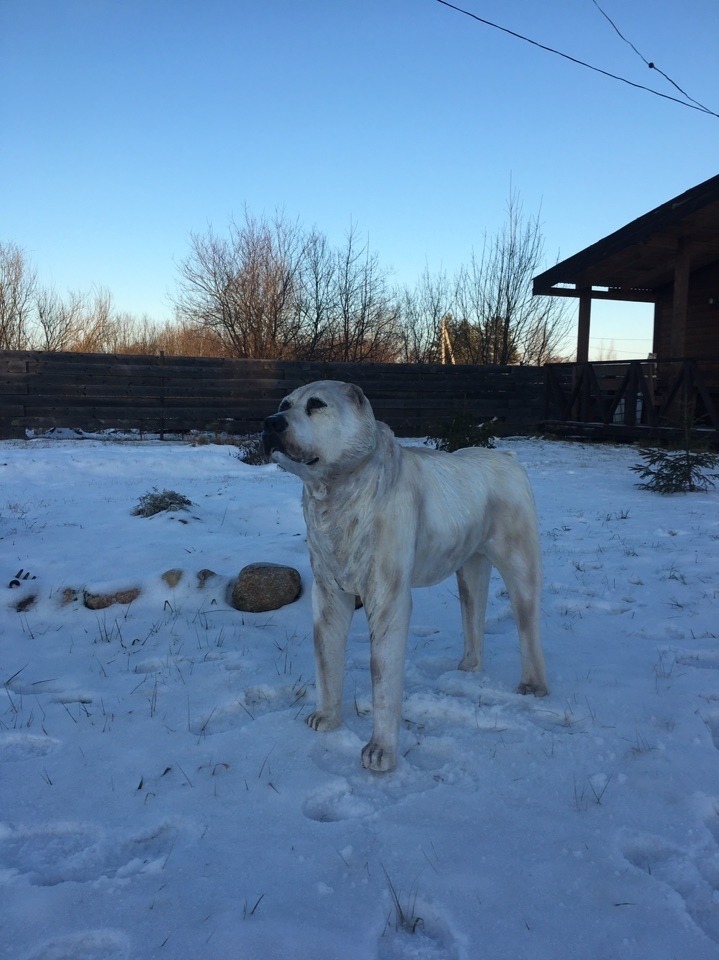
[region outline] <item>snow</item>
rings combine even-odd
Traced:
[[[635,449],[531,439],[503,440],[527,467],[536,493],[544,556],[543,636],[552,694],[544,700],[514,694],[520,668],[515,629],[500,579],[492,580],[484,674],[460,674],[461,628],[454,581],[415,592],[406,674],[402,759],[392,775],[370,775],[358,762],[371,725],[368,635],[363,612],[355,614],[348,650],[344,727],[327,735],[313,732],[302,722],[314,699],[308,559],[298,480],[275,466],[245,466],[228,446],[87,439],[0,442],[0,674],[5,687],[0,715],[0,956],[13,960],[183,960],[194,957],[240,960],[563,960],[715,960],[719,954],[719,555],[719,493],[664,497],[636,489]],[[288,563],[300,570],[305,588],[298,602],[268,614],[240,614],[225,603],[226,584],[254,560]],[[194,501],[190,510],[144,518],[131,515],[140,497],[154,488],[176,490]],[[128,589],[143,588],[134,603],[90,611],[71,592]],[[174,590],[161,577],[173,567],[185,573]],[[219,574],[200,588],[196,574],[207,567]],[[15,608],[32,593],[38,600],[21,613]]]

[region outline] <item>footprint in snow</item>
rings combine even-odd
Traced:
[[[693,922],[711,939],[719,943],[719,870],[717,866],[717,838],[719,834],[719,817],[716,813],[706,822],[713,841],[699,850],[685,851],[673,846],[656,836],[646,835],[636,838],[625,846],[624,856],[633,866],[643,871],[655,881],[674,890],[683,903],[684,909]]]
[[[703,717],[712,739],[714,746],[719,750],[719,713],[711,713]]]
[[[317,767],[332,778],[308,794],[302,808],[306,817],[317,822],[330,823],[364,818],[403,801],[408,795],[424,793],[436,788],[442,779],[433,773],[440,762],[439,756],[445,759],[450,746],[437,738],[437,750],[433,751],[430,744],[426,758],[419,758],[411,747],[400,760],[395,770],[380,777],[370,774],[361,766],[360,755],[363,739],[346,726],[322,735],[310,750],[310,758]]]
[[[700,652],[680,654],[675,657],[676,663],[685,666],[691,666],[702,669],[719,669],[719,651],[704,651]]]
[[[424,737],[428,734],[440,734],[449,727],[453,729],[462,728],[475,732],[479,735],[504,733],[523,729],[523,725],[517,722],[518,717],[512,716],[512,710],[505,710],[506,699],[489,696],[485,699],[485,691],[475,693],[474,699],[454,695],[450,692],[449,691],[412,693],[406,696],[403,706],[403,721],[411,723],[413,730]]]
[[[178,830],[172,824],[164,824],[154,830],[115,843],[93,824],[81,823],[52,823],[32,828],[16,828],[0,824],[0,867],[26,877],[33,886],[53,886],[70,881],[80,883],[95,881],[101,877],[124,877],[152,871],[165,863],[171,852],[178,836]]]
[[[308,819],[323,823],[330,823],[360,818],[370,815],[375,809],[368,800],[354,794],[351,785],[345,780],[325,785],[311,792],[306,799],[303,805],[303,813]]]
[[[504,690],[491,686],[487,679],[478,678],[477,674],[449,672],[437,679],[435,691],[421,691],[406,695],[402,716],[426,730],[440,729],[448,723],[456,727],[464,726],[481,734],[507,733],[521,735],[534,727],[551,732],[573,732],[590,718],[575,715],[571,710],[552,710],[547,700],[522,695],[513,690]]]
[[[247,688],[230,703],[212,710],[209,714],[192,719],[189,726],[190,731],[194,736],[203,737],[214,735],[235,729],[265,714],[294,708],[296,712],[301,710],[305,697],[306,687],[290,684],[277,686],[261,685]]]
[[[50,737],[14,731],[0,732],[0,762],[9,761],[19,761],[35,759],[45,756],[52,752],[60,745],[60,741]]]
[[[46,941],[32,949],[30,953],[26,955],[25,960],[129,960],[131,953],[131,946],[129,938],[123,932],[110,929],[86,930],[67,936]]]
[[[403,898],[401,892],[391,889],[392,906],[385,928],[378,941],[377,960],[443,960],[459,960],[461,954],[456,940],[444,919],[435,907],[414,897]]]
[[[59,678],[34,681],[25,679],[18,673],[4,684],[10,694],[17,696],[29,696],[38,697],[42,695],[49,696],[51,702],[66,704],[80,703],[85,704],[91,704],[96,696],[87,690],[74,689],[71,681]]]

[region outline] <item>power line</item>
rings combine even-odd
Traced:
[[[436,0],[441,4],[479,22],[523,41],[545,51],[553,54],[605,76],[650,93],[662,98],[709,115],[719,118],[719,114],[695,102],[689,102],[659,91],[610,72],[574,57],[479,16],[446,0]]]
[[[599,341],[602,342],[606,341],[617,342],[643,342],[648,339],[648,336],[644,336],[632,338],[619,338],[611,336],[590,336],[589,340],[595,342]]]
[[[627,43],[648,68],[656,71],[668,81],[677,91],[703,111],[715,115],[711,110],[692,97],[670,77],[653,62],[648,60],[637,48],[619,29],[617,25],[596,0],[592,0],[596,8],[609,23],[622,40]]]

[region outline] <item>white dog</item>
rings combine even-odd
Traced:
[[[537,522],[531,489],[525,472],[510,454],[472,447],[449,454],[422,447],[401,447],[387,425],[375,420],[369,401],[358,386],[337,381],[320,381],[298,388],[280,403],[279,412],[264,421],[263,443],[274,461],[303,480],[303,501],[314,580],[312,591],[318,708],[306,720],[313,729],[324,731],[340,726],[345,646],[357,594],[363,601],[370,629],[373,714],[373,736],[362,752],[362,765],[374,771],[390,771],[396,764],[403,689],[404,660],[412,603],[411,587],[436,584],[456,572],[464,633],[464,655],[458,668],[469,671],[481,668],[486,604],[492,564],[501,572],[511,600],[519,632],[521,659],[520,693],[548,694],[539,629],[541,566]]]

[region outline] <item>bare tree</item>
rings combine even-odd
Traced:
[[[216,331],[185,321],[176,320],[162,323],[157,331],[157,343],[155,352],[163,352],[171,356],[216,357],[226,356],[226,350],[222,340]]]
[[[370,251],[368,243],[360,241],[354,227],[347,234],[344,246],[337,250],[336,292],[336,316],[332,359],[348,362],[387,362],[396,360],[401,347],[400,312],[398,305],[388,286],[389,273],[380,266],[378,256]]]
[[[90,294],[71,292],[61,298],[53,288],[39,288],[36,293],[33,344],[42,350],[55,351],[65,350],[79,352],[135,354],[154,354],[160,351],[163,336],[168,337],[167,329],[158,327],[146,314],[140,317],[127,313],[119,313],[113,307],[111,293],[101,288]]]
[[[296,347],[296,356],[302,359],[328,361],[333,359],[336,337],[337,293],[337,258],[325,235],[314,228],[306,238],[303,247],[302,267],[298,272],[298,281],[295,288],[294,308],[299,335]]]
[[[441,361],[443,328],[451,319],[452,299],[448,280],[444,272],[432,275],[426,265],[415,288],[405,288],[401,294],[402,326],[402,361],[409,363],[435,363]]]
[[[159,329],[146,314],[139,317],[126,312],[113,312],[105,328],[101,351],[118,354],[153,355],[160,351],[160,342]]]
[[[88,298],[86,294],[70,291],[65,298],[60,297],[53,288],[42,287],[37,289],[34,305],[34,321],[36,327],[33,338],[39,349],[50,351],[73,350],[82,334],[88,311]]]
[[[27,349],[30,343],[31,332],[30,328],[35,290],[37,285],[36,271],[29,263],[24,252],[16,243],[0,243],[0,349],[9,350],[18,350]]]
[[[506,223],[498,233],[492,236],[485,235],[481,252],[472,254],[469,264],[457,272],[454,293],[454,321],[449,334],[456,340],[455,351],[462,353],[464,362],[488,364],[528,363],[542,364],[555,355],[569,323],[565,304],[555,298],[539,298],[532,295],[532,278],[542,268],[544,260],[544,243],[539,216],[525,218],[517,193],[511,192],[508,202]]]
[[[246,211],[243,224],[231,223],[228,238],[219,238],[211,229],[204,235],[192,235],[190,255],[181,263],[179,290],[174,300],[178,319],[219,335],[229,353],[236,357],[304,359],[344,361],[394,360],[399,350],[399,311],[388,285],[388,274],[354,229],[349,230],[343,246],[333,249],[325,236],[315,229],[306,234],[298,225],[278,216],[271,222],[255,219]]]
[[[325,235],[314,229],[305,239],[295,296],[299,335],[295,357],[303,359],[344,362],[386,361],[396,359],[400,344],[399,310],[388,284],[389,273],[381,267],[377,255],[370,251],[368,243],[361,241],[355,227],[348,231],[343,246],[332,248]]]
[[[0,244],[0,349],[36,349],[48,351],[105,352],[136,354],[153,354],[162,351],[174,355],[201,356],[223,356],[228,352],[215,331],[184,320],[168,321],[159,325],[146,315],[140,317],[115,310],[109,290],[98,288],[88,293],[70,291],[62,296],[55,288],[40,286],[22,250],[15,244]]]
[[[302,256],[302,235],[297,225],[289,223],[279,214],[271,223],[264,219],[258,220],[245,211],[243,223],[231,222],[228,239],[217,237],[210,227],[206,235],[192,234],[190,253],[180,265],[180,288],[175,300],[176,312],[179,318],[213,330],[221,337],[229,353],[237,357],[254,358],[292,356],[299,334],[297,315],[292,308],[296,282]]]
[[[92,353],[113,352],[118,339],[118,318],[113,306],[111,293],[103,287],[95,290],[91,296],[86,299],[84,310],[79,322],[77,332],[72,347],[73,351]]]

